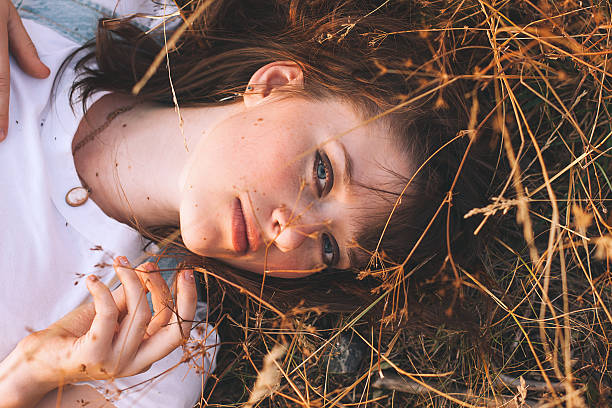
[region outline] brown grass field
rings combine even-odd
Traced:
[[[213,309],[223,341],[217,369],[203,391],[202,406],[221,407],[542,407],[604,407],[612,405],[612,278],[610,267],[612,256],[612,61],[612,5],[606,1],[539,0],[503,1],[479,0],[425,1],[414,1],[414,12],[405,30],[417,32],[431,49],[430,63],[417,66],[406,63],[400,75],[417,76],[442,88],[456,77],[469,80],[475,92],[465,95],[467,104],[476,109],[490,109],[485,115],[494,125],[487,142],[497,156],[499,173],[489,189],[489,205],[466,213],[494,232],[485,239],[478,269],[458,268],[446,287],[430,293],[442,300],[450,289],[452,301],[436,311],[461,320],[453,309],[459,305],[470,314],[470,328],[452,319],[441,325],[434,319],[412,319],[413,311],[390,307],[405,281],[404,275],[380,292],[379,301],[389,303],[385,318],[367,318],[368,304],[350,314],[325,313],[315,309],[296,308],[281,315],[262,304],[255,294],[229,293]],[[329,372],[330,361],[339,338],[353,338],[365,355],[357,370],[346,375]],[[459,48],[480,46],[482,58],[458,74],[442,75],[437,68]],[[484,89],[495,99],[475,106],[475,94]],[[392,41],[399,33],[371,33],[373,41]],[[481,126],[476,120],[466,132],[467,137]],[[381,67],[381,75],[390,75],[388,67]],[[409,274],[396,268],[388,273]]]

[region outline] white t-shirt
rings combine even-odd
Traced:
[[[114,278],[113,258],[122,254],[135,264],[142,260],[145,241],[135,230],[105,215],[91,199],[76,208],[66,204],[66,192],[81,185],[76,172],[71,151],[72,140],[82,116],[80,106],[70,109],[68,91],[74,77],[74,71],[69,67],[58,84],[55,95],[51,94],[54,79],[63,60],[79,45],[47,27],[26,19],[24,23],[43,61],[51,70],[50,78],[43,80],[33,79],[22,72],[11,58],[10,65],[10,123],[7,138],[0,146],[0,320],[0,359],[4,359],[22,338],[31,332],[43,329],[76,307],[91,300],[83,278],[94,272],[107,284]],[[199,399],[204,380],[213,369],[218,340],[211,326],[202,325],[205,330],[192,330],[192,338],[203,342],[207,353],[192,363],[179,364],[184,351],[181,347],[152,366],[150,370],[140,375],[108,382],[90,382],[118,407],[191,407]],[[205,317],[206,311],[199,309],[199,318]],[[102,94],[97,94],[88,103],[92,104]]]

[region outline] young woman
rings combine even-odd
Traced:
[[[338,6],[324,2],[277,1],[271,2],[218,1],[208,5],[185,1],[173,13],[190,27],[168,55],[168,65],[157,68],[136,97],[130,92],[154,61],[175,26],[161,26],[148,36],[131,21],[111,21],[101,26],[95,43],[77,51],[77,45],[38,23],[26,21],[26,28],[51,74],[48,80],[34,80],[11,65],[10,122],[6,141],[0,145],[0,180],[5,198],[0,204],[3,227],[0,262],[10,278],[4,282],[2,315],[10,329],[0,348],[5,358],[0,367],[2,395],[14,395],[13,406],[32,405],[58,384],[111,379],[119,390],[129,389],[118,378],[137,374],[179,345],[195,314],[195,287],[191,271],[178,274],[176,307],[169,307],[168,290],[150,263],[133,270],[120,255],[137,260],[145,244],[138,233],[164,226],[179,226],[183,244],[195,254],[217,260],[234,268],[279,278],[300,278],[315,274],[318,282],[334,288],[338,270],[351,272],[405,260],[403,267],[443,256],[461,233],[460,217],[478,195],[476,177],[468,182],[453,180],[467,142],[454,136],[467,125],[465,110],[460,104],[436,112],[428,106],[439,80],[410,81],[400,70],[422,57],[427,45],[413,37],[379,38],[380,33],[399,31],[408,8],[405,2],[378,7],[377,2],[355,1]],[[127,402],[162,407],[158,395],[187,395],[177,406],[191,405],[201,389],[192,379],[201,376],[183,364],[185,370],[170,370]],[[451,185],[455,186],[452,211],[443,222],[435,215]],[[66,389],[75,399],[101,395],[89,384]],[[156,314],[153,319],[142,301],[144,291],[151,291]],[[113,279],[112,266],[124,285],[111,294],[105,285]],[[180,363],[180,350],[162,360],[164,369]],[[95,301],[52,323],[86,300],[89,290]],[[111,401],[119,407],[131,393],[127,390]],[[84,114],[69,102],[81,98]],[[407,104],[411,93],[426,95]],[[153,389],[156,397],[142,402]],[[142,378],[156,377],[147,371]]]

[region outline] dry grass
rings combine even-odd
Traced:
[[[377,302],[390,305],[384,318],[367,314],[378,305],[368,304],[348,315],[297,307],[283,314],[253,292],[219,292],[220,300],[209,302],[211,319],[215,321],[223,341],[216,368],[202,391],[202,406],[219,407],[491,407],[603,407],[612,405],[612,273],[612,78],[612,6],[605,1],[539,0],[414,0],[416,13],[408,18],[406,32],[370,33],[371,46],[416,31],[432,52],[428,63],[416,66],[407,59],[402,69],[379,66],[379,74],[418,77],[438,94],[437,107],[444,112],[444,88],[456,81],[467,81],[473,91],[464,96],[474,118],[456,137],[482,137],[497,156],[495,185],[490,186],[490,204],[464,214],[479,220],[480,226],[469,233],[482,234],[489,228],[477,266],[460,265],[449,252],[447,283],[428,292],[432,299],[420,299],[424,311],[439,298],[454,300],[422,315],[447,314],[440,319],[414,319],[414,312],[392,302],[406,277],[402,268],[362,272],[391,277],[382,285]],[[358,371],[345,375],[329,371],[335,343],[342,337],[350,337],[366,351]],[[479,57],[457,75],[444,71],[458,49],[477,48]],[[211,1],[202,1],[161,52],[147,75],[154,71],[181,35]],[[328,34],[324,41],[341,40],[352,28],[347,26],[346,31]],[[398,94],[398,105],[411,103]],[[439,211],[444,214],[449,201],[445,201]],[[215,277],[206,276],[213,287]],[[493,100],[478,100],[485,95]]]
[[[436,69],[455,52],[440,45],[452,43],[456,49],[480,45],[486,58],[467,68],[461,80],[470,80],[475,93],[466,96],[467,103],[477,109],[473,95],[485,89],[496,99],[486,119],[495,124],[494,131],[483,136],[498,156],[496,185],[491,188],[490,205],[467,213],[495,231],[479,255],[481,266],[471,269],[456,264],[455,295],[477,324],[473,331],[454,326],[400,325],[397,318],[371,323],[360,315],[370,304],[350,315],[321,314],[316,310],[295,310],[281,317],[260,304],[254,296],[238,297],[217,312],[223,344],[216,373],[210,378],[203,394],[208,407],[242,406],[248,399],[268,353],[282,343],[287,353],[278,360],[279,384],[257,406],[367,407],[528,406],[598,407],[611,405],[612,276],[609,269],[612,256],[612,119],[611,6],[607,2],[530,0],[518,1],[462,0],[445,1],[416,1],[437,19],[426,30],[427,22],[414,24],[432,51],[431,65],[414,67],[407,62],[404,74],[439,81],[440,87],[456,79]],[[330,351],[339,333],[349,334],[367,346],[366,357],[357,372],[345,376],[328,372]],[[398,33],[376,33],[372,41],[391,41]],[[483,124],[475,120],[465,134],[472,135]]]

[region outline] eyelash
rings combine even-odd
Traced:
[[[313,175],[317,191],[319,197],[323,197],[331,191],[334,182],[333,169],[327,155],[323,152],[317,151],[315,157],[313,169]],[[337,264],[339,257],[339,250],[336,241],[332,235],[327,233],[321,233],[321,250],[324,263],[328,266],[333,266]],[[319,170],[324,170],[324,178],[319,177]],[[325,184],[320,187],[320,180],[324,180]],[[324,166],[322,169],[320,165]]]

